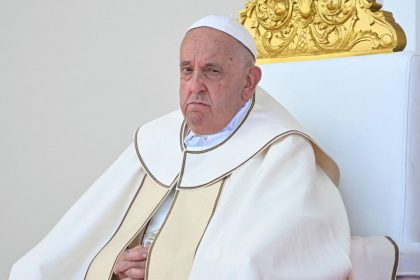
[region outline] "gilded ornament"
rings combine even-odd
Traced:
[[[374,0],[251,0],[246,3],[246,8],[240,14],[240,23],[250,31],[257,45],[259,63],[266,63],[280,61],[300,60],[329,57],[358,55],[376,53],[384,53],[403,50],[406,44],[406,38],[403,30],[394,20],[391,13],[381,10],[382,6]]]

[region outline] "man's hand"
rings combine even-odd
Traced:
[[[120,280],[143,280],[145,275],[145,267],[149,248],[140,245],[130,249],[125,250],[118,259],[116,264],[114,268],[114,272]]]

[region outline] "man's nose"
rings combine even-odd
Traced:
[[[192,76],[190,80],[189,81],[190,87],[190,91],[193,93],[199,93],[205,91],[206,88],[204,83],[203,74],[198,71],[194,71]]]

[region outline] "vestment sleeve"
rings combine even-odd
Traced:
[[[292,135],[276,142],[234,172],[226,181],[218,206],[198,249],[190,277],[193,280],[217,279],[221,280],[236,279],[248,280],[255,279],[309,279],[313,280],[346,279],[351,269],[350,256],[350,235],[347,217],[341,197],[336,187],[316,164],[315,157],[311,144],[302,136]]]
[[[85,193],[67,212],[45,238],[23,257],[13,265],[9,280],[31,279],[32,280],[83,279],[88,266],[95,255],[105,244],[117,227],[131,201],[138,189],[145,174],[141,167],[133,143],[124,152],[95,182]]]

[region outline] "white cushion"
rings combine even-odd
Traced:
[[[347,208],[351,224],[352,234],[364,236],[379,235],[389,235],[399,244],[420,244],[420,59],[420,53],[398,53],[298,62],[281,63],[261,65],[263,72],[263,78],[260,85],[288,109],[302,124],[306,129],[337,162],[341,169],[341,178],[340,189]]]

